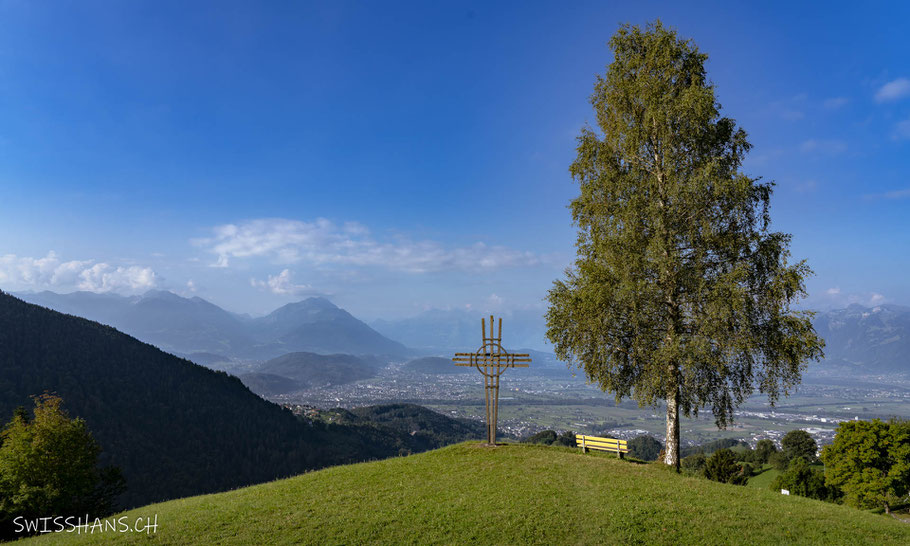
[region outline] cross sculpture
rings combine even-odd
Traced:
[[[488,338],[485,323],[485,319],[481,318],[483,345],[474,353],[455,353],[453,360],[456,366],[473,366],[484,375],[485,387],[487,434],[487,445],[495,446],[497,426],[500,377],[506,368],[527,367],[531,359],[527,353],[519,354],[509,354],[501,345],[501,339],[502,318],[499,319],[499,336],[494,331],[493,315],[490,315],[490,334]]]

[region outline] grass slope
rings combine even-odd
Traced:
[[[158,515],[157,539],[166,543],[333,544],[523,543],[700,544],[772,544],[793,543],[838,544],[910,544],[910,525],[843,506],[675,475],[659,465],[636,464],[599,454],[585,454],[566,448],[511,444],[492,449],[465,443],[418,455],[326,469],[292,478],[223,493],[182,499],[129,511],[130,518]],[[143,534],[65,535],[42,536],[43,540],[146,542],[150,538]]]
[[[749,487],[764,489],[769,490],[771,484],[777,476],[783,473],[769,464],[765,464],[760,471],[756,469],[757,474],[749,478],[747,485]]]

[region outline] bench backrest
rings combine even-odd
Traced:
[[[586,449],[594,449],[615,452],[621,454],[628,453],[627,441],[625,440],[584,435],[576,435],[576,440],[577,446]]]

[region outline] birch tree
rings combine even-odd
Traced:
[[[643,28],[623,25],[609,42],[615,58],[596,82],[592,98],[597,128],[585,127],[577,139],[577,156],[569,170],[581,193],[569,206],[578,231],[576,261],[548,292],[547,333],[558,357],[580,367],[589,379],[620,400],[630,396],[642,406],[666,405],[665,463],[679,468],[679,415],[692,416],[709,406],[720,429],[731,421],[734,409],[757,388],[773,403],[798,385],[808,360],[822,358],[824,343],[811,327],[811,312],[794,310],[794,303],[806,295],[804,281],[812,273],[805,261],[790,263],[790,234],[771,231],[769,206],[774,184],[742,173],[742,163],[751,146],[733,119],[724,117],[705,69],[707,55],[658,21]]]

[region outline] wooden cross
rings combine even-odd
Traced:
[[[455,353],[453,360],[456,366],[469,366],[474,367],[484,375],[485,384],[487,435],[487,445],[495,446],[497,425],[500,376],[508,368],[523,367],[527,368],[531,359],[527,353],[510,354],[501,346],[501,335],[502,321],[500,317],[498,326],[499,336],[494,331],[494,320],[491,314],[490,319],[490,333],[488,337],[484,318],[481,319],[483,345],[474,353]]]

